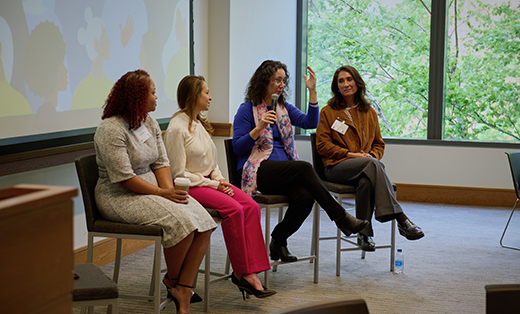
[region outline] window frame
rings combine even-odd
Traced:
[[[415,139],[384,137],[385,143],[392,144],[437,146],[466,147],[498,148],[509,149],[520,149],[520,143],[472,141],[448,140],[442,139],[444,123],[445,94],[446,44],[447,24],[448,8],[447,1],[442,1],[432,0],[431,17],[432,15],[430,35],[429,91],[427,137],[426,139]],[[307,92],[302,78],[307,65],[308,43],[308,0],[297,0],[296,57],[295,102],[300,110],[302,105],[307,103]],[[296,133],[297,139],[306,139],[310,140],[310,136],[303,133],[301,129],[297,127]]]

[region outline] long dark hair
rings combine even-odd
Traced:
[[[134,129],[140,126],[146,119],[148,115],[147,106],[147,102],[150,86],[150,76],[145,70],[136,70],[134,71],[128,72],[119,79],[113,86],[105,103],[102,118],[103,119],[118,115],[122,116],[129,125],[129,129]]]
[[[214,130],[210,122],[206,118],[202,117],[200,113],[195,117],[192,116],[194,107],[195,107],[202,91],[202,82],[205,82],[205,78],[202,76],[188,75],[183,78],[180,82],[177,89],[177,100],[180,110],[179,112],[175,113],[173,117],[174,117],[180,113],[183,112],[187,114],[189,118],[188,130],[191,132],[191,128],[193,120],[196,119],[200,121],[202,125],[211,136]]]
[[[290,81],[289,74],[286,65],[281,62],[277,61],[269,60],[265,60],[256,70],[249,82],[246,89],[245,97],[245,101],[251,101],[256,104],[261,104],[267,87],[270,82],[272,76],[274,76],[278,69],[282,69],[285,71],[284,88],[281,94],[278,99],[278,103],[284,105],[288,96],[288,92],[289,90],[288,85]]]
[[[358,71],[352,66],[344,65],[339,68],[335,71],[331,85],[331,90],[333,94],[332,98],[328,100],[328,105],[336,110],[344,109],[347,105],[345,100],[339,89],[338,84],[338,79],[340,72],[345,71],[351,74],[356,84],[358,89],[354,96],[354,100],[358,107],[360,111],[366,111],[370,108],[371,104],[366,98],[366,85],[364,81]]]

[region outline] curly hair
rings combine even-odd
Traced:
[[[177,90],[177,100],[179,107],[181,110],[174,114],[172,118],[181,113],[186,113],[190,119],[188,126],[189,131],[192,132],[191,128],[193,120],[196,119],[200,121],[202,125],[211,136],[214,130],[210,122],[206,118],[202,117],[200,112],[196,117],[191,116],[195,107],[202,91],[203,86],[201,82],[205,82],[205,78],[202,76],[188,75],[183,78],[179,83]]]
[[[245,101],[251,101],[254,103],[261,104],[267,87],[270,82],[271,78],[274,76],[278,69],[282,69],[285,71],[284,88],[281,94],[278,99],[278,104],[284,105],[288,96],[289,89],[288,85],[290,81],[289,73],[287,69],[286,65],[281,62],[277,61],[269,60],[265,60],[256,70],[249,82],[246,89],[245,96]]]
[[[129,129],[135,129],[139,127],[141,123],[145,121],[148,114],[147,107],[147,100],[150,90],[150,76],[146,71],[142,70],[129,71],[117,81],[112,88],[105,103],[102,118],[103,119],[118,115],[122,116],[129,124]]]
[[[338,79],[340,72],[345,71],[350,73],[356,84],[358,88],[354,96],[355,103],[357,104],[360,111],[366,111],[370,108],[371,104],[366,98],[366,85],[364,81],[358,71],[352,66],[344,65],[339,68],[335,71],[331,85],[331,89],[333,97],[327,101],[328,105],[334,109],[337,110],[346,108],[347,104],[340,91],[338,85]]]

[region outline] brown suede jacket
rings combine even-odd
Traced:
[[[351,113],[356,123],[356,127],[352,122],[347,115],[344,110],[334,110],[328,105],[321,109],[319,123],[316,132],[317,149],[322,158],[324,165],[327,166],[334,165],[348,158],[346,153],[351,152],[357,153],[363,151],[372,155],[379,160],[383,157],[385,144],[381,135],[377,113],[372,107],[366,112],[359,111],[360,124],[358,120],[358,109],[351,109]],[[344,135],[331,128],[335,121],[343,122],[349,126]],[[363,137],[363,130],[365,135]]]

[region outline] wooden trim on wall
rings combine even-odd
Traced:
[[[213,136],[230,137],[232,137],[233,127],[232,123],[211,123],[214,129]]]
[[[10,155],[0,156],[0,177],[2,176],[57,166],[69,163],[73,163],[76,157],[85,155],[95,153],[94,144],[93,142],[89,142],[83,144],[66,146],[30,152],[14,154]]]
[[[442,186],[426,185],[404,184],[395,183],[397,186],[397,200],[404,201],[424,203],[435,203],[459,205],[476,206],[508,207],[512,208],[516,200],[516,195],[514,189],[498,189],[470,187]]]
[[[94,243],[93,260],[93,264],[100,266],[107,264],[115,260],[116,244],[116,239],[112,238],[109,238],[98,241]],[[154,241],[141,240],[127,239],[123,239],[122,244],[122,257],[129,255],[154,244]],[[85,246],[74,250],[74,264],[86,263],[87,259],[87,246]]]

